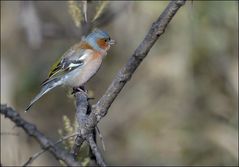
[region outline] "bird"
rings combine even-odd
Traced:
[[[115,44],[115,40],[111,39],[109,34],[105,31],[95,28],[92,32],[85,37],[83,36],[80,42],[74,45],[68,50],[64,53],[62,57],[59,59],[51,66],[47,79],[42,82],[40,92],[31,100],[30,104],[26,108],[25,112],[29,111],[32,105],[37,101],[44,95],[51,90],[59,86],[67,86],[73,88],[73,90],[79,90],[81,86],[84,86],[87,81],[98,71],[102,63],[103,58],[107,55],[107,51],[110,49],[111,45]]]

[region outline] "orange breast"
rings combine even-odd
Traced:
[[[93,57],[92,55],[92,60],[94,60],[100,57],[101,56],[100,52],[94,52]]]

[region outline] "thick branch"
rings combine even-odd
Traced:
[[[109,108],[117,96],[124,86],[130,79],[132,75],[145,57],[146,57],[148,53],[158,38],[160,36],[163,34],[168,24],[171,20],[180,7],[184,4],[186,0],[180,0],[174,1],[174,0],[169,3],[167,7],[157,20],[157,21],[152,24],[152,26],[147,34],[144,39],[135,51],[133,55],[129,58],[128,62],[121,68],[116,76],[108,88],[105,93],[100,99],[93,107],[93,111],[91,115],[91,119],[96,119],[94,115],[97,115],[97,122],[104,116],[106,115]],[[95,124],[97,124],[96,121]]]
[[[77,160],[77,157],[80,151],[80,149],[84,141],[84,139],[80,136],[78,135],[75,140],[74,145],[73,145],[71,154],[72,154],[75,160]]]
[[[43,149],[49,149],[49,150],[55,157],[57,159],[64,161],[67,165],[72,166],[80,166],[80,164],[76,161],[74,159],[71,155],[64,150],[60,148],[56,145],[42,133],[37,129],[35,125],[29,123],[20,117],[20,115],[15,111],[11,108],[1,104],[1,114],[8,118],[17,125],[17,126],[22,128],[28,135],[33,137],[39,142]]]
[[[77,157],[79,153],[81,146],[83,143],[85,139],[84,139],[82,134],[84,134],[85,133],[84,129],[85,125],[84,122],[86,122],[87,117],[87,113],[89,102],[88,104],[88,99],[87,94],[82,91],[78,91],[80,92],[75,92],[76,104],[76,109],[77,107],[76,114],[76,120],[79,126],[79,128],[77,130],[79,134],[81,134],[76,137],[75,142],[72,149],[72,152],[74,159],[77,159]]]
[[[93,136],[94,141],[96,144],[96,134],[94,129],[88,128],[87,123],[88,116],[91,111],[89,102],[88,101],[88,97],[86,93],[81,90],[82,91],[75,91],[74,93],[76,100],[76,117],[79,127],[77,130],[80,135],[77,136],[75,140],[75,142],[72,149],[72,153],[75,159],[77,159],[77,157],[80,151],[81,146],[86,138],[90,135]],[[95,155],[93,154],[92,156],[92,152],[93,152],[91,149],[90,153],[91,153],[90,157],[92,161],[96,162]]]

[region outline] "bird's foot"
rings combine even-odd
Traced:
[[[82,92],[86,94],[87,96],[87,92],[88,92],[86,88],[83,86],[79,86],[81,87],[74,87],[72,93],[73,94],[77,93],[78,92]]]

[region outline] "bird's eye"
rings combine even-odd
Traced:
[[[106,39],[103,41],[107,42],[109,40]]]

